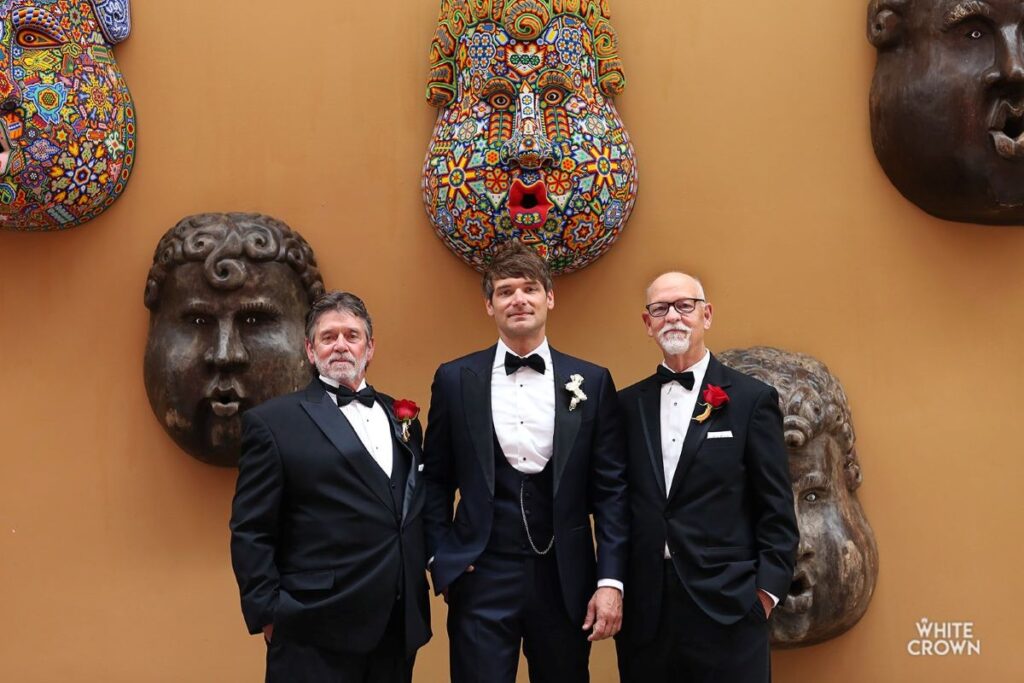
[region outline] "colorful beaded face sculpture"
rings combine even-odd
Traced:
[[[130,30],[129,0],[0,0],[0,228],[23,231],[57,230],[77,226],[99,215],[124,191],[135,156],[135,123],[132,99],[112,54],[112,46],[126,39]]]
[[[622,91],[625,82],[617,52],[617,38],[609,20],[607,0],[443,0],[439,22],[431,50],[431,70],[427,101],[441,109],[426,159],[423,175],[423,201],[436,233],[454,253],[479,270],[502,242],[515,238],[534,246],[556,274],[571,272],[588,265],[604,253],[620,235],[631,212],[637,192],[637,173],[633,148],[611,98]]]

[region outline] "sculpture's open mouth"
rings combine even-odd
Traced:
[[[512,182],[508,197],[508,211],[513,224],[520,228],[537,229],[543,226],[553,205],[547,198],[547,191],[543,181],[539,180],[527,186],[517,179]]]
[[[1024,159],[1024,102],[1016,105],[1004,100],[997,103],[990,120],[990,126],[989,133],[993,140],[997,154],[1003,158],[1011,160]]]
[[[244,400],[243,391],[235,380],[228,383],[218,382],[208,388],[206,396],[210,410],[218,417],[232,417],[237,414],[243,409]]]
[[[809,610],[813,601],[813,583],[805,570],[798,570],[792,582],[785,601],[783,607],[786,611],[794,613],[803,613]]]

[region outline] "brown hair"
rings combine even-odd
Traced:
[[[516,240],[512,240],[497,250],[483,272],[482,288],[487,300],[492,298],[494,291],[494,283],[498,280],[506,278],[522,278],[542,283],[546,292],[553,291],[553,284],[549,268],[544,259],[533,249]]]
[[[363,321],[368,341],[373,338],[373,331],[372,320],[364,303],[359,297],[352,293],[341,291],[330,291],[317,298],[312,304],[306,318],[305,333],[307,341],[314,342],[313,336],[319,319],[325,314],[333,311],[347,313]]]

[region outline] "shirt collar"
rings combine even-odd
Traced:
[[[706,349],[704,356],[698,361],[689,367],[685,368],[683,372],[690,371],[694,373],[695,378],[700,377],[702,378],[706,371],[710,361],[710,351]],[[663,360],[661,364],[670,370],[672,370]]]
[[[545,361],[545,365],[546,371],[551,368],[552,361],[549,345],[546,336],[539,346],[522,357],[527,357],[533,354],[539,354]],[[494,361],[492,365],[492,369],[499,368],[504,368],[505,353],[511,353],[518,356],[499,338],[496,349]]]
[[[319,379],[326,384],[336,388],[340,388],[340,383],[330,378],[326,377],[322,375],[319,375]],[[367,385],[364,377],[356,391],[364,389]]]

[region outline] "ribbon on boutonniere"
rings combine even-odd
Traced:
[[[705,407],[704,411],[700,414],[692,418],[695,422],[702,423],[710,417],[713,411],[718,409],[730,401],[730,399],[727,393],[720,387],[716,385],[708,384],[702,395],[703,401],[700,405]]]
[[[418,416],[420,412],[419,406],[413,401],[406,399],[396,399],[393,404],[393,409],[396,419],[401,423],[402,429],[401,435],[404,442],[408,443],[410,437],[409,432],[409,428],[412,423]]]
[[[583,376],[579,374],[574,374],[570,376],[570,380],[564,387],[571,395],[569,407],[570,412],[577,408],[580,402],[588,400],[586,394],[582,391],[581,387],[584,380]]]

